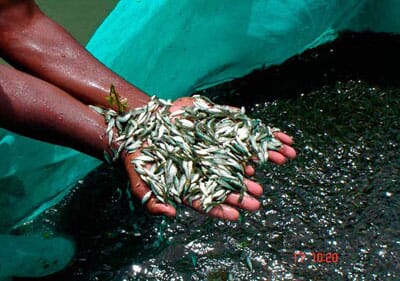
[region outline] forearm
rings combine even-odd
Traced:
[[[8,6],[0,8],[0,51],[2,55],[9,63],[57,86],[85,103],[109,106],[105,98],[109,93],[110,85],[114,84],[116,89],[120,94],[122,98],[126,97],[131,108],[142,106],[149,101],[149,97],[144,93],[130,84],[107,68],[86,51],[68,32],[41,12],[32,0],[21,1],[1,0],[0,2],[10,2]]]
[[[61,145],[70,147],[103,160],[103,151],[107,149],[108,143],[105,133],[105,126],[104,118],[79,101],[69,95],[62,90],[48,83],[9,67],[0,65],[0,126],[26,136]]]

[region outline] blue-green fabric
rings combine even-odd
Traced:
[[[34,140],[0,129],[0,153],[1,157],[0,166],[0,231],[6,231],[28,216],[40,212],[42,205],[48,205],[50,199],[54,202],[71,187],[81,178],[100,163],[100,161],[70,149]]]
[[[44,276],[60,270],[68,264],[73,256],[74,250],[73,243],[65,238],[44,238],[39,229],[35,235],[17,236],[8,234],[14,227],[35,216],[59,201],[79,179],[85,176],[90,170],[99,165],[100,161],[70,149],[34,140],[0,129],[0,240],[0,281],[9,280],[9,276]]]
[[[69,240],[61,237],[53,238],[45,238],[39,235],[22,236],[4,235],[0,235],[0,245],[2,246],[0,252],[0,280],[3,280],[10,276],[23,277],[41,277],[58,271],[65,267],[70,261],[74,253],[74,244]]]
[[[292,56],[336,38],[339,32],[348,29],[358,31],[369,30],[381,32],[400,32],[400,1],[392,0],[222,0],[215,1],[197,0],[155,0],[149,1],[121,0],[113,11],[105,20],[88,43],[87,49],[107,66],[149,94],[172,99],[186,95],[197,90],[242,76],[257,68],[280,64]],[[27,139],[0,129],[0,231],[6,233],[22,219],[34,216],[63,196],[76,181],[100,163],[96,160],[72,150]],[[10,276],[36,276],[48,274],[64,266],[72,254],[73,248],[66,240],[44,240],[38,236],[22,236],[0,235],[0,243],[3,248],[0,253],[0,279]],[[39,257],[45,259],[50,256],[49,260],[58,260],[60,266],[47,269],[36,268]],[[10,250],[30,253],[14,256],[10,264]],[[42,250],[52,244],[52,251],[48,253]],[[27,266],[14,266],[27,263]]]
[[[87,46],[94,55],[119,74],[149,94],[155,94],[163,98],[175,98],[189,94],[195,90],[203,88],[247,74],[256,68],[279,64],[294,55],[336,38],[338,32],[346,28],[351,20],[362,10],[366,0],[285,0],[233,0],[206,1],[202,0],[170,1],[166,0],[146,1],[121,0],[115,9],[103,23],[91,39]]]
[[[375,32],[396,33],[396,34],[400,33],[400,1],[396,0],[368,0],[356,17],[352,19],[348,27],[351,31],[364,31],[366,30]]]

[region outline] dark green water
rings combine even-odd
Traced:
[[[101,1],[97,0],[86,0],[84,1],[78,0],[58,1],[50,0],[36,0],[37,5],[41,8],[44,13],[61,25],[77,39],[82,45],[86,44],[93,33],[116,4],[119,0],[105,0]],[[0,63],[6,63],[1,58],[0,59]]]
[[[36,0],[37,5],[49,16],[70,32],[80,43],[85,44],[96,29],[119,0],[105,0],[101,1],[95,0],[87,0],[83,1],[75,0],[62,1],[42,0]]]
[[[400,262],[400,81],[397,69],[399,63],[400,37],[375,34],[345,34],[341,39],[296,57],[280,66],[257,72],[244,78],[206,91],[205,94],[218,94],[216,101],[233,105],[246,105],[250,114],[278,127],[294,136],[298,155],[297,159],[279,167],[272,164],[259,168],[255,179],[263,183],[262,209],[255,213],[243,213],[239,222],[232,223],[209,218],[186,208],[179,208],[177,219],[166,219],[148,215],[137,201],[132,201],[126,189],[126,180],[122,172],[105,166],[100,167],[83,180],[65,200],[16,232],[25,233],[39,229],[48,236],[58,232],[64,233],[76,241],[77,255],[71,265],[62,272],[46,278],[29,280],[51,281],[66,280],[305,280],[400,280]],[[312,252],[329,252],[338,255],[338,262],[313,262]],[[306,254],[304,263],[294,261],[294,251],[302,251]]]

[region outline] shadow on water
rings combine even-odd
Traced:
[[[255,179],[263,183],[262,209],[255,213],[242,213],[240,221],[234,223],[208,218],[185,208],[180,208],[176,220],[149,216],[136,201],[132,201],[126,189],[126,178],[122,172],[103,165],[86,177],[66,199],[30,224],[17,231],[21,233],[40,230],[51,235],[59,231],[68,235],[77,243],[77,254],[71,265],[62,272],[40,279],[15,279],[48,281],[63,280],[334,280],[400,280],[400,262],[400,150],[400,81],[395,70],[399,64],[400,37],[382,34],[358,34],[346,33],[334,42],[306,52],[284,63],[202,92],[214,96],[216,102],[247,107],[250,115],[278,127],[294,136],[299,157],[283,166],[270,165],[259,167]],[[305,260],[293,259],[296,251],[304,252]],[[317,253],[325,252],[325,260]],[[317,260],[313,262],[313,252]]]

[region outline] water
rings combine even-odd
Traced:
[[[399,61],[397,55],[400,39],[396,36],[366,34],[360,35],[346,34],[342,39],[292,59],[281,66],[258,72],[242,79],[208,90],[204,94],[219,93],[215,101],[237,105],[245,104],[250,114],[278,127],[294,136],[298,157],[284,166],[268,165],[259,168],[255,177],[264,187],[261,209],[255,213],[242,213],[239,222],[227,222],[206,217],[187,208],[180,208],[176,219],[149,216],[137,201],[132,201],[126,187],[126,178],[122,172],[103,165],[84,179],[65,200],[16,232],[25,233],[39,229],[48,236],[61,231],[77,242],[77,256],[69,268],[52,276],[35,280],[47,281],[64,280],[294,280],[400,280],[400,148],[400,81],[390,69],[391,65],[397,66]],[[323,252],[338,262],[312,261],[315,252]],[[293,259],[296,251],[304,252],[305,260]]]

